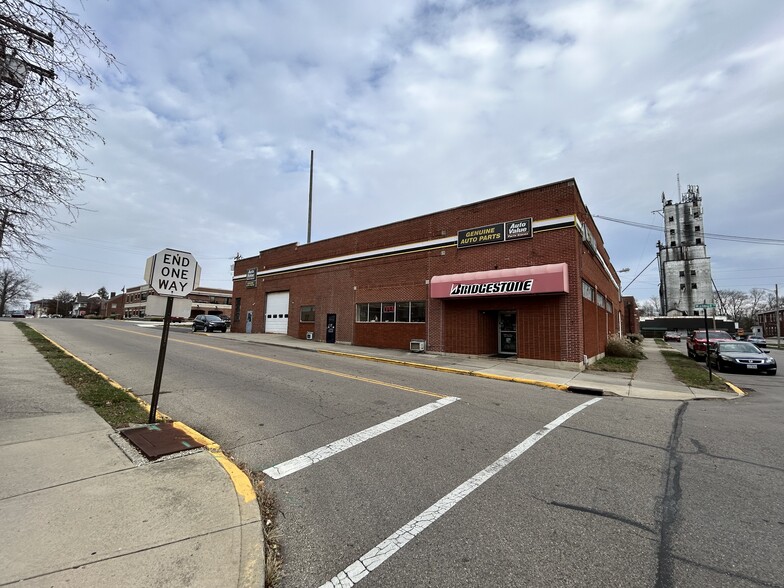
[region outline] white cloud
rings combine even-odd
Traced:
[[[654,224],[661,191],[675,197],[675,175],[701,186],[709,232],[777,237],[779,230],[768,211],[777,205],[781,178],[784,78],[781,11],[768,2],[564,0],[549,2],[399,2],[383,5],[356,0],[325,4],[301,1],[271,4],[245,0],[224,2],[144,1],[131,3],[87,3],[85,17],[123,63],[119,71],[105,71],[106,84],[85,96],[99,108],[98,128],[108,142],[90,150],[94,174],[107,178],[105,186],[91,183],[84,196],[88,210],[68,233],[100,242],[56,241],[50,264],[73,267],[83,257],[82,271],[33,271],[44,296],[63,288],[89,290],[104,285],[111,290],[137,282],[147,256],[165,247],[191,250],[205,261],[205,280],[230,288],[228,265],[236,252],[251,255],[265,248],[306,238],[309,150],[315,149],[313,238],[321,239],[574,176],[592,213]],[[602,221],[599,225],[615,265],[638,272],[653,258],[659,234]],[[715,266],[742,265],[737,244],[708,242]],[[645,299],[656,292],[656,264],[639,281],[630,292]],[[762,285],[784,280],[783,270],[760,270],[754,278]],[[757,248],[761,266],[777,267],[775,247]],[[737,217],[738,196],[742,194],[748,224]],[[130,254],[118,257],[114,247],[127,248]]]

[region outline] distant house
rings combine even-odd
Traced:
[[[89,314],[97,314],[101,303],[101,299],[97,294],[87,295],[82,295],[81,293],[77,293],[71,303],[71,309],[69,316],[74,318],[83,317]]]
[[[32,301],[30,304],[30,312],[33,316],[38,317],[42,315],[47,315],[51,313],[50,308],[56,303],[51,299],[39,299],[41,300]]]

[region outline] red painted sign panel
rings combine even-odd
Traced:
[[[525,295],[551,293],[568,293],[568,267],[566,263],[545,265],[439,276],[434,276],[430,282],[430,294],[432,298],[458,298],[482,296],[517,295]]]

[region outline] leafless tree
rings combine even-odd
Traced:
[[[728,317],[737,322],[741,322],[744,317],[748,316],[747,308],[749,300],[749,294],[745,292],[737,290],[718,290],[717,292],[721,302],[722,308]]]
[[[32,297],[34,292],[38,287],[26,274],[7,267],[0,270],[0,315],[4,314],[7,308]]]
[[[92,29],[54,0],[1,0],[0,5],[0,176],[0,253],[9,258],[15,253],[17,257],[40,256],[46,250],[42,237],[60,223],[55,217],[64,211],[75,221],[81,208],[76,197],[91,176],[86,169],[90,163],[84,152],[86,147],[101,138],[93,128],[95,121],[94,108],[80,100],[78,89],[87,86],[93,89],[101,80],[88,62],[87,54],[97,54],[110,66],[116,61]]]
[[[656,296],[654,296],[638,304],[638,311],[641,316],[650,317],[661,316],[661,307],[659,298]]]
[[[70,314],[71,306],[75,297],[72,293],[66,290],[60,290],[49,303],[48,313],[51,315],[56,314],[62,315],[65,314]]]
[[[765,309],[767,296],[767,292],[765,290],[758,288],[752,288],[749,293],[748,304],[748,315],[752,323],[756,321],[757,313]]]

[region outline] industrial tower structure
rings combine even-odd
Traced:
[[[704,237],[703,214],[699,186],[689,185],[686,192],[680,195],[681,201],[674,203],[662,194],[665,240],[658,243],[658,257],[660,277],[660,297],[662,313],[668,316],[700,315],[701,311],[695,308],[696,304],[713,303],[713,294],[711,268]]]

